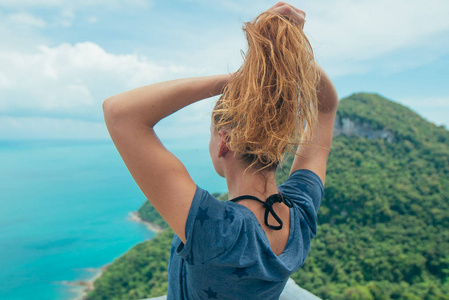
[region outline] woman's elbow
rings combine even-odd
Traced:
[[[110,98],[105,99],[102,104],[103,113],[105,116],[105,117],[110,115],[113,111],[114,113],[113,102],[113,97],[108,97]]]
[[[123,115],[123,111],[116,102],[114,98],[114,96],[113,96],[104,100],[102,106],[104,118],[106,123],[109,123],[113,121],[115,122],[120,119]]]
[[[121,119],[123,119],[123,113],[116,103],[114,101],[114,97],[110,97],[103,101],[103,102],[102,106],[105,124],[109,131],[110,132],[117,126]]]

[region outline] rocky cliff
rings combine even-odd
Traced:
[[[342,135],[349,136],[354,136],[363,137],[369,139],[380,138],[384,139],[389,142],[395,142],[396,140],[395,135],[391,132],[385,128],[379,129],[376,128],[366,121],[363,121],[357,118],[352,119],[348,117],[337,117],[335,121],[334,128],[334,137]]]

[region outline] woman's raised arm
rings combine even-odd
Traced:
[[[290,174],[299,169],[307,169],[316,173],[320,178],[324,186],[326,171],[327,161],[333,137],[333,131],[336,113],[338,105],[338,97],[334,86],[331,80],[323,70],[318,66],[320,74],[320,80],[318,86],[318,117],[313,133],[312,139],[305,144],[299,144],[291,169]]]
[[[108,127],[118,121],[122,122],[127,120],[133,123],[140,123],[152,127],[160,120],[178,110],[197,101],[220,94],[232,75],[228,74],[211,76],[173,80],[153,84],[141,87],[115,95],[106,99],[103,103],[103,107],[106,124]]]
[[[196,187],[182,163],[162,145],[155,133],[153,128],[158,121],[178,110],[196,101],[220,94],[230,78],[230,74],[213,76],[182,79],[158,83],[142,87],[112,96],[104,101],[103,106],[105,122],[111,137],[117,149],[134,179],[147,198],[179,237],[185,242],[185,225]]]

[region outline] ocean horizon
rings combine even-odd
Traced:
[[[0,147],[0,300],[41,299],[72,299],[78,294],[77,289],[64,283],[91,279],[95,270],[113,261],[138,243],[151,239],[154,235],[145,225],[129,220],[129,214],[139,208],[146,199],[133,180],[113,144],[110,140],[94,140],[90,141],[70,140],[2,140]],[[211,192],[226,192],[226,182],[215,173],[210,161],[207,144],[199,144],[195,146],[167,142],[166,146],[183,162],[196,183]]]

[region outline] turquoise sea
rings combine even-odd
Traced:
[[[154,234],[148,231],[144,225],[128,220],[129,213],[137,210],[145,200],[113,145],[111,141],[62,141],[0,141],[0,299],[5,300],[38,299],[72,299],[75,295],[73,288],[62,283],[64,281],[89,280],[93,275],[89,268],[98,268],[111,262],[139,242],[152,238]],[[213,171],[206,145],[184,147],[174,144],[166,146],[184,162],[190,174],[198,185],[213,192],[222,192],[226,190],[226,182]]]

